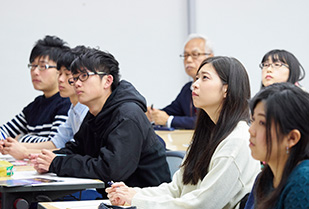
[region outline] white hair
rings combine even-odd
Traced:
[[[186,44],[190,41],[194,39],[201,39],[205,41],[205,52],[208,53],[214,53],[213,47],[211,41],[209,41],[209,39],[205,36],[200,34],[192,33],[194,34],[190,34],[187,38],[184,45],[184,48]]]

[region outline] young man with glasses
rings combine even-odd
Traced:
[[[58,156],[52,152],[44,149],[38,156],[35,161],[34,168],[40,173],[51,172],[55,173],[59,176],[66,176],[86,178],[100,179],[106,183],[110,181],[122,181],[132,186],[140,186],[142,187],[158,185],[163,182],[168,182],[171,180],[164,147],[155,134],[152,127],[144,113],[147,110],[145,98],[134,88],[134,86],[125,80],[119,81],[119,65],[115,58],[110,54],[96,49],[91,49],[85,54],[74,61],[71,66],[73,78],[69,79],[70,84],[74,86],[79,102],[87,106],[89,110],[79,130],[74,136],[74,142],[68,142],[64,148],[54,152],[58,154],[63,154],[67,156]]]
[[[34,89],[44,92],[43,95],[36,97],[35,100],[25,107],[20,114],[16,115],[13,119],[0,127],[1,134],[0,138],[4,139],[19,138],[19,142],[35,143],[45,141],[49,141],[57,132],[58,127],[66,121],[67,117],[67,113],[70,106],[70,102],[68,98],[62,98],[59,93],[58,86],[58,79],[59,73],[57,69],[57,62],[63,51],[69,49],[66,45],[64,41],[57,37],[53,36],[47,36],[42,40],[38,40],[38,41],[32,50],[30,56],[30,64],[27,66],[30,68],[31,78]],[[0,147],[2,150],[4,142],[0,141]]]
[[[68,97],[72,103],[70,108],[68,112],[68,118],[65,123],[64,123],[59,126],[57,134],[49,141],[46,141],[38,143],[20,143],[13,138],[9,138],[6,140],[4,142],[5,147],[0,150],[2,154],[9,154],[16,159],[25,159],[29,158],[29,154],[36,153],[40,153],[42,149],[59,149],[64,147],[65,143],[73,139],[74,134],[78,131],[81,124],[84,118],[88,111],[88,107],[78,102],[78,99],[73,86],[70,85],[68,81],[72,76],[70,66],[74,59],[86,52],[88,48],[81,46],[74,47],[76,48],[66,50],[59,59],[57,63],[57,68],[59,73],[58,80],[58,84],[60,96],[64,98]]]
[[[192,89],[191,91],[192,80],[184,85],[177,97],[171,104],[161,110],[150,107],[146,108],[148,109],[146,114],[149,120],[150,121],[157,125],[165,126],[174,128],[187,129],[194,129],[196,118],[196,109],[193,104],[192,99]],[[185,45],[184,49],[184,53],[179,56],[184,59],[184,65],[186,73],[195,81],[196,73],[200,65],[203,60],[214,55],[210,42],[204,36],[196,34],[191,34],[188,38]]]

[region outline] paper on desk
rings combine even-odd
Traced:
[[[58,209],[98,209],[98,206],[103,202],[106,204],[110,204],[110,201],[108,200],[89,200],[87,201],[69,201],[55,202],[51,202],[47,204],[50,206],[52,206]]]
[[[32,186],[41,186],[45,184],[51,185],[51,184],[55,185],[57,184],[61,185],[68,184],[66,185],[83,184],[91,184],[96,182],[101,182],[100,180],[90,179],[79,178],[69,177],[59,177],[55,174],[54,173],[50,173],[40,174],[33,170],[34,171],[27,171],[15,172],[15,174],[10,178],[13,179],[21,179],[38,178],[42,178],[54,180],[58,180],[56,182],[48,183],[35,184]]]
[[[0,160],[4,160],[10,162],[15,162],[15,158],[8,154],[5,155],[1,154],[0,155]]]

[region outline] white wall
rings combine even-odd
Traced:
[[[23,1],[12,0],[10,1],[1,1],[0,10],[0,19],[1,35],[0,42],[1,72],[2,77],[0,91],[2,99],[0,109],[0,124],[5,122],[21,111],[24,106],[34,99],[40,92],[34,90],[30,78],[30,72],[27,66],[30,52],[35,42],[46,35],[56,35],[68,42],[71,47],[81,44],[106,50],[113,54],[120,63],[120,71],[122,78],[130,81],[146,98],[149,104],[154,103],[155,107],[163,107],[168,104],[176,97],[184,83],[190,78],[185,74],[182,61],[178,56],[182,51],[187,32],[186,11],[187,0],[158,0],[154,1],[132,0],[128,1],[120,0],[57,0],[51,1],[33,0]]]
[[[185,82],[189,80],[184,71],[182,61],[178,56],[183,50],[183,46],[187,33],[187,0],[158,0],[154,1],[146,0],[56,0],[52,1],[40,0],[13,0],[7,1],[1,0],[0,5],[0,21],[1,33],[0,37],[1,81],[0,92],[1,96],[0,115],[0,124],[8,120],[21,111],[24,106],[33,100],[40,92],[34,90],[30,80],[30,73],[27,67],[30,52],[35,42],[46,35],[56,35],[68,42],[71,47],[82,44],[93,47],[97,46],[112,53],[120,63],[120,71],[123,79],[131,81],[142,94],[146,97],[148,104],[154,103],[155,107],[162,107],[170,103],[176,96]],[[216,1],[204,0],[196,0],[196,32],[205,34],[214,42],[215,54],[233,56],[239,59],[247,68],[251,81],[252,93],[256,93],[260,86],[260,70],[258,66],[264,54],[270,50],[276,48],[286,49],[294,54],[300,61],[305,69],[309,69],[308,49],[309,43],[308,12],[309,4],[308,0],[220,0]],[[309,87],[309,74],[301,83],[308,91]]]
[[[293,1],[287,0],[220,0],[216,1],[204,0],[196,0],[197,7],[196,14],[196,28],[197,32],[207,34],[210,39],[214,42],[216,55],[223,55],[232,56],[240,60],[244,65],[248,71],[251,83],[251,91],[253,96],[260,88],[261,71],[258,65],[261,61],[263,56],[269,51],[273,49],[284,49],[294,54],[298,59],[308,74],[303,81],[299,82],[309,91],[309,61],[308,57],[309,41],[309,11],[308,13],[309,4],[309,0],[297,0]]]

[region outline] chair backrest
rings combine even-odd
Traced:
[[[179,169],[186,152],[184,151],[166,151],[167,163],[168,163],[171,175],[172,176],[173,176],[175,172]]]

